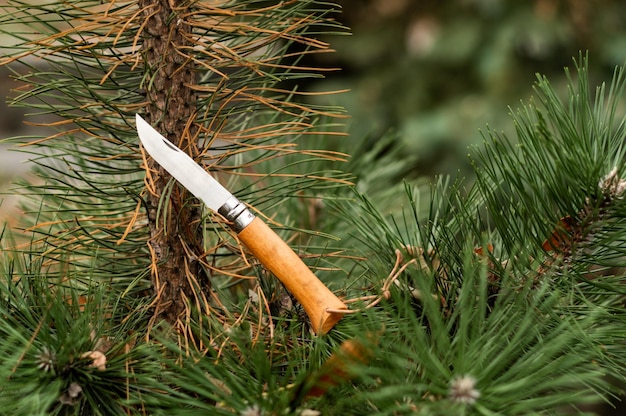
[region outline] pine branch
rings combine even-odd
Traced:
[[[334,411],[346,411],[352,406],[367,414],[556,414],[569,406],[573,412],[590,404],[613,399],[624,379],[623,314],[623,198],[622,159],[623,117],[617,114],[623,89],[623,69],[616,71],[608,97],[602,85],[593,98],[587,82],[586,61],[577,63],[577,81],[572,77],[567,101],[562,101],[544,77],[539,79],[537,89],[539,105],[527,105],[515,114],[519,144],[494,131],[475,161],[477,184],[466,191],[459,183],[450,186],[442,181],[425,193],[431,201],[425,208],[419,192],[408,187],[402,213],[385,217],[365,195],[337,207],[342,218],[352,218],[354,240],[361,242],[359,252],[367,254],[368,293],[379,294],[386,271],[392,269],[394,251],[400,250],[409,266],[394,282],[391,300],[379,304],[386,328],[381,348],[387,352],[361,371],[362,380],[377,380],[350,396],[344,388],[327,397]]]
[[[328,45],[317,39],[314,27],[324,32],[341,29],[327,16],[330,6],[306,1],[291,1],[269,6],[255,1],[221,3],[148,1],[101,4],[98,0],[85,2],[35,5],[16,3],[6,6],[5,21],[21,21],[31,32],[18,35],[25,41],[3,63],[11,66],[24,86],[12,104],[25,106],[49,120],[39,124],[56,132],[23,144],[39,163],[38,175],[44,183],[24,184],[25,193],[33,195],[33,204],[24,211],[37,213],[37,223],[24,224],[25,229],[40,234],[40,242],[53,248],[43,254],[52,260],[62,259],[78,273],[97,249],[98,269],[103,282],[114,276],[126,277],[112,283],[122,292],[144,297],[150,285],[158,298],[154,312],[173,322],[186,315],[188,298],[209,313],[210,281],[206,272],[250,277],[251,268],[236,240],[228,251],[222,248],[233,243],[217,217],[208,214],[156,164],[139,150],[134,127],[127,121],[140,111],[153,125],[226,183],[263,209],[293,197],[296,189],[305,192],[349,182],[343,173],[320,169],[319,175],[309,169],[313,164],[345,158],[337,152],[313,149],[298,143],[328,130],[319,120],[342,115],[334,109],[302,105],[292,98],[306,93],[282,88],[283,82],[319,74],[320,69],[299,66],[302,55],[330,52]],[[40,208],[40,195],[50,210]],[[45,66],[34,66],[35,58]]]

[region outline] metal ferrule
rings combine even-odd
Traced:
[[[231,228],[238,233],[242,231],[253,221],[255,217],[244,204],[235,197],[231,196],[218,210],[217,212],[227,219],[230,223]]]

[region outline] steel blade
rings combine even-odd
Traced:
[[[218,211],[232,195],[208,173],[190,157],[164,137],[142,118],[137,113],[136,118],[136,125],[139,137],[145,149],[155,160],[160,165],[195,196],[206,204],[212,211]]]

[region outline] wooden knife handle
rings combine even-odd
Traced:
[[[310,319],[314,332],[321,335],[327,333],[342,318],[343,314],[327,312],[328,309],[347,309],[346,305],[316,277],[295,252],[265,223],[260,218],[256,217],[238,235],[241,240],[261,263],[279,279],[290,293],[300,302]]]

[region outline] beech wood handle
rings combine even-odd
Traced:
[[[241,240],[261,263],[277,277],[291,294],[300,302],[310,319],[314,332],[321,335],[327,332],[342,318],[343,314],[327,312],[327,309],[347,309],[346,305],[315,276],[294,251],[265,223],[258,216],[237,235]]]

